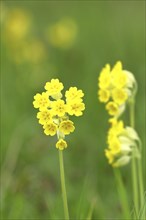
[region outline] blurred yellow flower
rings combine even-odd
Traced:
[[[107,64],[106,65],[102,70],[100,73],[99,80],[99,88],[102,89],[108,89],[110,86],[111,81],[110,70],[110,66],[111,65]]]
[[[119,111],[118,105],[114,102],[110,101],[112,102],[108,102],[106,105],[106,109],[111,116],[113,116],[118,115]]]
[[[100,89],[98,92],[100,102],[104,102],[105,103],[109,100],[110,96],[110,94],[109,90],[105,89]]]
[[[106,109],[110,115],[117,117],[119,117],[123,112],[125,108],[127,100],[131,98],[135,91],[136,83],[134,76],[133,75],[133,74],[125,70],[123,70],[121,61],[118,61],[111,70],[109,63],[108,65],[107,63],[100,73],[98,80],[98,84],[99,88],[98,95],[100,102],[104,102],[104,103],[108,102],[106,105]]]
[[[72,19],[68,18],[64,18],[62,19],[51,26],[48,29],[46,34],[49,42],[52,46],[57,47],[63,49],[70,48],[73,44],[75,41],[77,34],[77,26],[75,22]]]
[[[7,17],[6,23],[5,26],[6,36],[9,40],[10,42],[13,41],[17,42],[18,40],[22,40],[27,34],[30,28],[30,22],[31,24],[30,17],[27,12],[21,9],[17,8],[10,11]]]
[[[115,119],[110,119],[111,126],[108,132],[107,137],[108,149],[105,150],[105,155],[107,158],[110,164],[115,167],[122,166],[126,165],[131,159],[132,155],[134,154],[136,158],[140,156],[138,143],[139,139],[139,138],[136,132],[133,128],[129,127],[124,127],[124,124],[122,120],[119,121],[114,118]]]
[[[128,96],[127,92],[123,89],[118,89],[116,88],[112,90],[112,97],[114,102],[120,105],[124,104],[128,98]]]
[[[81,91],[83,90],[79,90],[75,87],[71,87],[65,94],[66,98],[66,103],[62,98],[62,90],[64,87],[62,83],[57,79],[52,79],[51,81],[46,83],[45,88],[47,91],[42,93],[42,94],[37,93],[34,97],[34,101],[33,102],[34,108],[39,108],[40,111],[37,114],[37,118],[39,119],[39,123],[44,126],[43,127],[45,135],[50,135],[52,136],[56,134],[57,134],[58,139],[58,143],[57,141],[56,146],[59,150],[62,150],[66,148],[67,144],[64,139],[65,139],[65,135],[67,135],[71,133],[75,130],[74,123],[70,120],[69,119],[69,115],[72,115],[79,116],[83,114],[82,112],[85,108],[85,104],[83,102],[82,98],[85,94]]]

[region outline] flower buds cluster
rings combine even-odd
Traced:
[[[111,70],[109,63],[102,70],[99,76],[99,80],[98,84],[100,88],[98,92],[99,100],[104,103],[108,103],[106,105],[106,109],[111,116],[118,117],[121,115],[125,108],[125,104],[128,99],[132,96],[135,91],[136,82],[134,77],[132,73],[126,70],[122,70],[122,64],[119,60]]]
[[[74,128],[74,123],[70,120],[69,119],[69,115],[81,116],[83,114],[82,112],[85,108],[82,98],[84,95],[82,91],[83,90],[79,90],[75,87],[70,87],[68,91],[65,92],[66,102],[62,99],[62,91],[64,87],[62,83],[57,79],[52,79],[51,82],[47,82],[45,86],[46,92],[41,93],[43,94],[38,93],[34,96],[34,100],[33,102],[34,108],[38,108],[39,112],[37,113],[37,117],[39,121],[39,123],[43,126],[44,132],[47,135],[53,136],[57,134],[58,140],[56,144],[56,149],[57,147],[60,151],[67,147],[67,142],[63,139],[65,139],[65,135],[67,135],[74,131],[75,127]]]
[[[108,149],[105,150],[105,154],[108,160],[109,164],[110,164],[114,167],[117,167],[126,165],[131,159],[133,155],[138,158],[140,157],[139,148],[139,138],[136,132],[133,128],[126,126],[128,127],[124,127],[124,124],[122,120],[118,121],[115,119],[110,119],[111,126],[109,130],[107,135],[107,139]]]

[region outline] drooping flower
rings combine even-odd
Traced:
[[[56,148],[60,150],[65,150],[63,149],[67,148],[67,142],[65,140],[61,139],[60,138],[56,144]]]
[[[124,124],[122,120],[118,121],[115,119],[110,120],[111,126],[108,132],[107,137],[107,141],[108,147],[105,151],[105,156],[107,157],[109,164],[110,164],[114,167],[124,166],[125,165],[130,161],[133,154],[136,156],[134,157],[140,157],[139,140],[138,134],[136,132],[133,128],[129,127],[124,127]]]

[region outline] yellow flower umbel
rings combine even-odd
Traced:
[[[67,142],[63,139],[65,139],[65,135],[69,135],[71,133],[75,130],[74,123],[70,120],[69,119],[69,115],[81,116],[84,113],[82,113],[85,108],[85,103],[84,105],[82,97],[83,99],[84,93],[83,94],[82,90],[78,90],[76,87],[72,87],[67,91],[65,93],[66,101],[62,100],[62,91],[64,87],[62,83],[57,79],[52,79],[51,81],[46,83],[45,86],[46,91],[41,94],[37,93],[34,97],[34,101],[33,102],[34,108],[38,108],[39,112],[37,113],[37,117],[39,121],[39,123],[43,126],[44,132],[47,135],[53,136],[57,134],[58,140],[56,144],[56,148],[60,150],[67,148]]]
[[[124,124],[122,120],[118,121],[115,119],[110,119],[111,127],[108,132],[107,139],[108,148],[105,150],[105,154],[110,164],[114,167],[118,167],[126,165],[131,159],[133,154],[138,158],[140,157],[139,140],[139,138],[136,132],[133,128],[129,127],[124,127]]]
[[[114,69],[111,69],[109,64],[106,65],[102,70],[99,76],[98,83],[99,89],[98,94],[100,102],[106,103],[106,110],[108,111],[109,115],[114,116],[118,118],[123,112],[125,108],[126,103],[128,99],[133,96],[133,93],[135,93],[136,82],[134,77],[133,74],[127,71],[122,69],[122,64],[119,60],[113,68]]]

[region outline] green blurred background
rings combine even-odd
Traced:
[[[1,209],[1,220],[11,219],[64,219],[63,209],[60,186],[60,178],[58,156],[58,152],[55,148],[56,138],[45,136],[41,127],[38,123],[36,117],[37,112],[32,106],[33,96],[38,92],[43,92],[45,83],[53,78],[59,78],[66,90],[71,86],[76,86],[84,91],[85,95],[84,100],[86,109],[82,117],[72,117],[76,127],[75,132],[67,137],[69,147],[64,152],[64,159],[70,215],[72,219],[86,219],[91,206],[94,206],[93,219],[111,219],[116,218],[120,219],[122,215],[112,168],[108,164],[104,154],[106,146],[106,134],[108,127],[108,116],[102,104],[97,100],[97,79],[102,68],[106,63],[115,64],[117,60],[121,60],[125,69],[134,73],[139,85],[136,104],[136,128],[142,140],[144,147],[145,143],[145,64],[145,1],[1,1],[1,59],[2,95],[1,99],[2,107],[1,127],[2,132],[1,139],[1,166],[2,170]],[[130,164],[121,169],[124,181],[128,192],[129,200],[132,209],[132,194],[131,169]],[[125,125],[129,123],[127,110],[124,117]],[[143,150],[143,157],[146,152]]]

